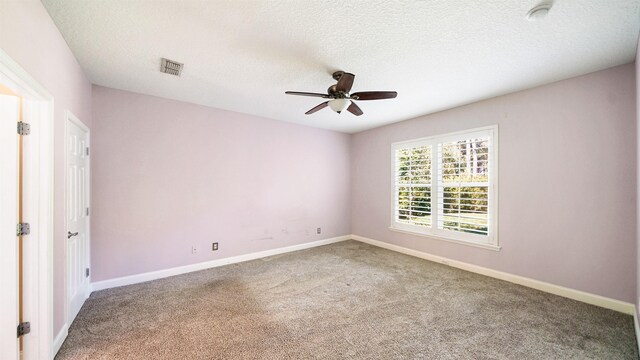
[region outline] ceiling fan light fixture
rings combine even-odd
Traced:
[[[329,107],[334,111],[338,113],[340,113],[348,108],[351,103],[351,100],[344,98],[337,98],[339,99],[334,99],[330,101],[329,102]]]

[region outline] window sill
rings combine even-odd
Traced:
[[[464,245],[476,247],[484,249],[496,251],[500,251],[501,247],[497,245],[481,243],[474,242],[455,239],[439,236],[420,233],[397,228],[390,226],[389,230],[393,231],[432,239],[445,241]]]

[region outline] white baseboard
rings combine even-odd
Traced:
[[[636,316],[634,304],[629,303],[597,295],[552,284],[524,277],[503,272],[435,255],[387,243],[357,235],[352,235],[351,238],[358,241],[390,250],[458,268],[464,270],[517,284],[553,294],[590,304],[613,310],[627,314]],[[636,320],[636,332],[638,333],[637,318]]]
[[[150,272],[95,282],[91,284],[91,291],[97,291],[110,288],[140,283],[144,282],[168,277],[211,268],[231,264],[258,259],[266,257],[315,247],[352,239],[350,235],[342,236],[274,249],[225,258],[167,269]]]
[[[66,338],[68,334],[68,324],[65,323],[59,332],[56,336],[53,342],[53,356],[51,357],[55,358]]]

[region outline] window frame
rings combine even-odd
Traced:
[[[471,129],[391,143],[391,199],[390,230],[468,245],[494,250],[500,250],[498,238],[498,124],[484,127]],[[488,235],[481,235],[468,233],[452,230],[438,229],[438,207],[442,204],[438,204],[439,178],[438,173],[441,166],[438,157],[438,148],[440,144],[477,137],[486,137],[489,136],[489,171],[488,202],[489,206],[488,213]],[[431,146],[431,227],[427,227],[397,222],[395,217],[398,209],[398,194],[396,186],[396,151],[413,148],[423,146]]]

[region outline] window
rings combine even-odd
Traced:
[[[497,126],[419,139],[392,144],[393,200],[391,229],[410,232],[489,248],[498,249],[497,231]]]

